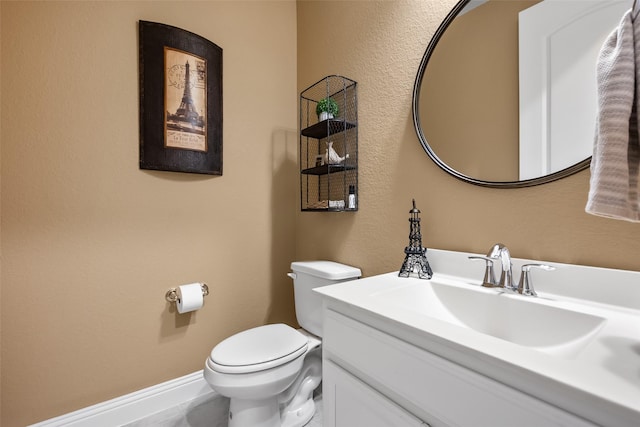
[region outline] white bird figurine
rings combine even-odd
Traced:
[[[326,141],[327,149],[325,155],[325,163],[329,164],[334,165],[342,163],[345,159],[349,158],[349,154],[347,154],[343,157],[339,156],[339,155],[332,146],[334,142],[330,141]]]

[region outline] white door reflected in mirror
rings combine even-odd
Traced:
[[[539,177],[565,169],[591,155],[592,151],[597,110],[596,77],[596,62],[602,44],[619,22],[624,13],[631,8],[632,0],[596,0],[582,1],[546,0],[519,12],[519,37],[520,149],[519,180]]]

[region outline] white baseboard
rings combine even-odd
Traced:
[[[204,380],[202,371],[198,371],[191,374],[172,380],[107,401],[54,418],[34,424],[30,427],[111,427],[128,424],[146,417],[150,415],[184,403],[205,395],[215,393]]]

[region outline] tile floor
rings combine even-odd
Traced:
[[[229,400],[213,392],[181,405],[148,416],[143,419],[127,424],[121,427],[228,427],[228,416]],[[319,392],[314,398],[316,405],[316,413],[312,419],[305,427],[322,427],[322,396]]]
[[[322,396],[320,393],[318,396],[314,397],[314,399],[316,403],[316,412],[313,418],[312,419],[305,427],[323,427],[322,410],[323,412]]]

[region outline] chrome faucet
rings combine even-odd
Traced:
[[[501,261],[502,267],[502,271],[500,279],[497,287],[504,288],[511,291],[516,291],[516,287],[514,286],[512,268],[512,263],[510,253],[508,248],[501,244],[495,246],[499,246],[498,255]]]
[[[495,287],[519,293],[523,295],[533,296],[537,295],[533,288],[533,284],[530,275],[530,269],[535,267],[547,270],[554,270],[554,267],[542,264],[526,264],[522,266],[522,271],[519,285],[515,286],[513,278],[512,266],[512,262],[509,250],[504,244],[496,243],[491,249],[486,256],[470,256],[469,259],[476,260],[484,260],[486,264],[485,274],[483,280],[482,286],[487,287]],[[496,281],[494,272],[493,263],[499,259],[501,263],[501,275],[499,281]]]

